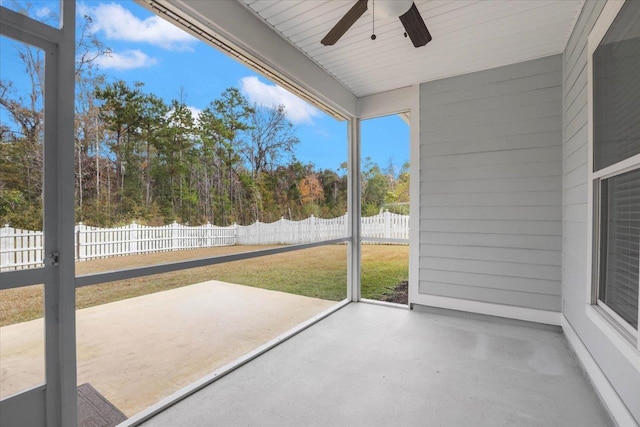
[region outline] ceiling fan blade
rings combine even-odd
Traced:
[[[329,32],[320,42],[324,45],[334,45],[346,32],[364,13],[367,9],[367,4],[368,0],[358,0],[351,8]]]
[[[432,38],[414,2],[410,9],[405,13],[399,17],[404,27],[414,46],[417,47],[423,46],[432,40]]]

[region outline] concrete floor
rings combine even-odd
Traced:
[[[462,317],[449,313],[428,313],[359,303],[351,304],[251,362],[145,422],[145,426],[422,426],[606,426],[613,425],[560,331],[533,327],[525,324],[480,317]]]
[[[337,302],[215,281],[201,283],[88,308],[76,311],[78,384],[89,383],[128,417],[133,415],[219,368],[233,361],[332,306]],[[43,382],[44,376],[44,353],[43,320],[39,319],[0,328],[0,396],[7,396]]]

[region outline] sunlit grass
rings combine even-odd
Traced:
[[[193,284],[209,280],[215,280],[323,299],[338,301],[346,298],[346,269],[347,250],[345,245],[331,245],[303,250],[192,269],[80,288],[76,294],[76,307],[80,309]],[[390,293],[399,282],[407,279],[409,247],[405,246],[375,245],[362,245],[362,297],[372,299],[379,299],[384,295]],[[76,274],[81,275],[170,262],[265,249],[265,246],[234,246],[117,257],[76,263]],[[0,326],[21,322],[41,317],[43,313],[42,285],[0,291]]]
[[[362,288],[361,293],[362,298],[378,300],[384,295],[392,293],[394,289],[400,282],[408,280],[409,246],[373,245],[363,245],[361,261],[362,268],[361,283]]]

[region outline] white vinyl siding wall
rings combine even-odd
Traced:
[[[421,84],[420,235],[420,294],[431,295],[559,312],[561,308],[562,189],[562,62],[560,54],[527,62]]]
[[[563,56],[563,219],[562,293],[564,302],[563,314],[625,406],[635,419],[640,423],[640,371],[629,358],[624,356],[612,342],[612,338],[595,324],[587,314],[588,301],[589,277],[587,262],[591,250],[588,246],[588,124],[587,39],[606,2],[587,0],[566,47]]]

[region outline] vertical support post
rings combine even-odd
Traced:
[[[420,214],[420,176],[421,172],[420,165],[420,85],[414,85],[412,89],[410,116],[410,213],[408,223],[409,229],[408,233],[409,241],[409,268],[408,301],[409,307],[413,309],[413,304],[419,292],[419,264],[420,232],[419,228]]]
[[[45,263],[45,309],[46,423],[48,427],[77,426],[75,290],[74,223],[74,109],[75,65],[75,1],[61,2],[62,20],[60,41],[46,50],[45,73],[44,203]]]
[[[361,205],[360,182],[360,119],[356,118],[351,118],[348,127],[348,199],[347,229],[349,238],[348,245],[347,271],[348,276],[347,285],[347,298],[355,302],[359,301],[361,297],[361,285],[360,281],[361,259]]]

